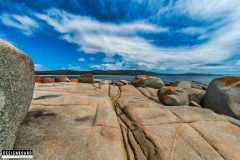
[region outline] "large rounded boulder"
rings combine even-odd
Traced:
[[[94,75],[90,74],[83,74],[85,75],[81,75],[78,81],[80,83],[94,83]]]
[[[169,86],[165,86],[167,87],[161,87],[163,88],[159,89],[158,94],[159,101],[168,106],[178,106],[189,105],[189,99],[187,93],[183,90],[179,89],[175,87]]]
[[[43,76],[42,83],[54,83],[56,81],[52,78],[46,77],[44,77]]]
[[[38,83],[42,83],[43,79],[43,77],[41,76],[36,76],[35,78],[35,82]]]
[[[0,149],[11,150],[13,147],[17,131],[20,124],[24,119],[32,99],[35,79],[34,74],[34,67],[32,62],[30,58],[25,55],[19,50],[12,45],[7,42],[0,39],[0,134]]]
[[[162,89],[160,88],[164,87],[164,83],[161,79],[154,77],[146,75],[138,75],[138,77],[137,75],[131,83],[133,86],[138,87],[148,87],[158,89]]]
[[[188,95],[189,99],[189,101],[193,101],[199,104],[200,104],[206,92],[205,90],[204,90],[207,84],[202,83],[193,81],[177,81],[179,82],[175,82],[177,83],[176,87],[181,89],[185,91]]]
[[[73,83],[78,83],[80,81],[78,80],[80,79],[74,78],[69,81]]]
[[[209,108],[220,114],[222,114],[230,116],[235,118],[240,119],[240,76],[226,76],[224,77],[216,78],[210,83],[203,100],[203,107],[208,108]]]
[[[70,82],[69,78],[65,76],[59,76],[55,78],[55,82]]]

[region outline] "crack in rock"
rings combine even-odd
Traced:
[[[159,160],[163,159],[161,151],[157,148],[155,144],[146,134],[143,130],[140,125],[137,124],[130,120],[130,119],[127,115],[120,107],[118,100],[121,94],[121,92],[119,88],[113,88],[113,86],[109,86],[109,95],[111,98],[113,102],[113,104],[115,108],[116,113],[119,118],[125,125],[128,129],[129,134],[127,134],[128,141],[132,142],[132,150],[134,151],[135,159],[139,159],[140,160],[144,159]],[[130,156],[129,159],[131,158]]]

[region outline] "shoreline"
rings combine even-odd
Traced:
[[[195,76],[179,75],[173,76],[174,75],[170,76],[154,76],[152,77],[157,77],[161,79],[166,82],[184,81],[196,81],[204,83],[208,83],[215,78],[220,77],[218,76]],[[131,81],[133,80],[135,76],[131,75],[94,75],[95,79],[106,80],[110,80],[115,81],[124,80]],[[63,76],[64,77],[68,77],[70,79],[78,78],[82,75],[35,75],[35,77],[41,76],[44,77],[55,78]]]
[[[166,76],[173,77],[219,77],[222,75],[151,75],[149,76],[160,77],[168,77]],[[34,75],[37,76],[81,76],[81,74],[77,75]],[[95,76],[133,76],[133,77],[137,75],[108,75],[102,74],[104,75],[96,75],[92,74]],[[83,73],[82,75],[84,75]]]

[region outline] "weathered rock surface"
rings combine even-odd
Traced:
[[[190,106],[202,108],[202,106],[198,103],[194,101],[190,101]]]
[[[98,83],[93,84],[73,83],[55,83],[51,84],[39,84],[35,87],[34,98],[25,121],[21,126],[15,145],[15,149],[33,149],[34,159],[95,159],[114,159],[163,160],[186,160],[190,159],[209,160],[217,160],[221,159],[232,160],[238,160],[240,153],[240,121],[230,117],[216,114],[213,110],[187,106],[166,106],[157,101],[157,89],[140,87],[136,88],[131,85],[115,86]]]
[[[175,82],[173,86],[174,86],[180,89],[185,91],[188,95],[189,99],[189,101],[194,101],[198,103],[199,104],[201,103],[202,99],[206,92],[205,89],[206,91],[207,84],[202,83],[194,81],[177,81],[179,82]]]
[[[121,86],[126,85],[120,81],[112,81],[111,85]]]
[[[170,86],[165,86],[167,87],[163,87],[158,91],[158,95],[160,102],[161,102],[166,105],[171,106],[176,106],[189,105],[189,98],[186,92],[183,90],[182,89]]]
[[[128,81],[124,80],[116,80],[114,81],[110,81],[112,82],[108,84],[119,86],[127,85],[130,83]]]
[[[208,84],[206,83],[195,81],[177,81],[173,82],[166,82],[164,83],[170,86],[176,86],[174,87],[179,86],[185,88],[191,88],[189,87],[203,90],[206,90],[208,86]]]
[[[155,102],[161,103],[158,97],[158,89],[151,88],[145,87],[138,87],[137,89],[145,96],[152,100],[157,101]]]
[[[45,77],[44,76],[41,83],[54,83],[55,81],[53,78]]]
[[[12,149],[13,147],[18,127],[25,117],[27,111],[31,101],[34,87],[34,67],[32,62],[29,58],[16,48],[10,44],[0,39],[0,150],[7,149]]]
[[[133,86],[138,87],[148,87],[157,89],[161,89],[164,85],[163,81],[160,79],[155,77],[144,75],[138,75],[138,77],[137,75],[131,83]]]
[[[70,82],[77,83],[80,81],[78,80],[80,79],[74,78],[70,80]]]
[[[55,79],[47,77],[41,76],[36,76],[35,78],[35,82],[38,83],[54,83],[55,81]],[[60,81],[61,77],[60,79],[56,79]]]
[[[143,96],[140,91],[130,85],[120,87],[121,93],[118,97],[117,111],[118,115],[127,128],[128,130],[130,146],[136,144],[140,145],[132,148],[133,153],[139,153],[134,156],[147,159],[178,160],[200,159],[209,160],[219,159],[236,160],[240,157],[240,132],[239,121],[232,119],[234,118],[219,115],[208,109],[204,109],[186,106],[164,106]]]
[[[128,85],[130,83],[126,80],[121,80],[119,81],[125,85]]]
[[[240,76],[225,76],[227,77],[223,77],[215,79],[210,83],[205,96],[204,97],[203,106],[211,109],[218,113],[223,114],[234,117],[235,118],[240,119]]]
[[[81,83],[94,83],[94,75],[90,74],[84,74],[86,75],[81,75],[78,82]]]
[[[104,80],[98,79],[94,79],[94,83],[102,84],[103,85],[107,85],[112,84],[112,81],[110,80]]]
[[[33,149],[34,159],[49,159],[94,160],[110,160],[117,159],[115,160],[127,159],[127,155],[124,146],[121,129],[110,98],[108,96],[109,87],[107,85],[93,84],[95,85],[80,83],[56,83],[52,84],[37,84],[35,87],[34,98],[25,121],[21,126],[15,145],[15,149]]]
[[[54,79],[56,83],[57,82],[70,82],[69,78],[64,76],[59,76]]]
[[[43,77],[41,76],[36,76],[35,78],[35,82],[38,83],[42,83],[43,79]]]
[[[102,84],[108,85],[112,83],[112,81],[110,80],[103,80],[99,83]]]

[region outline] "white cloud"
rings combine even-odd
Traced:
[[[47,22],[48,24],[52,26],[58,31],[62,33],[67,33],[75,31],[79,33],[89,32],[91,33],[95,32],[96,34],[101,33],[106,33],[125,34],[127,35],[132,34],[140,31],[149,32],[165,32],[169,30],[167,28],[159,27],[156,26],[142,21],[138,21],[133,23],[118,24],[108,23],[102,23],[90,18],[91,17],[77,16],[73,15],[63,11],[61,11],[57,9],[51,9],[49,10],[48,10],[47,14],[35,14],[38,18],[43,20]],[[61,25],[65,23],[65,26]]]
[[[240,60],[236,62],[235,65],[240,66]]]
[[[78,61],[81,62],[85,62],[87,60],[84,58],[79,58]]]
[[[112,57],[108,57],[110,56],[106,57],[103,59],[103,62],[114,62],[114,58]]]
[[[210,0],[212,1],[206,0],[202,0],[198,1],[194,0],[178,0],[174,6],[173,8],[179,12],[180,13],[185,13],[193,17],[194,18],[213,19],[218,18],[223,15],[226,16],[230,13],[231,13],[235,14],[236,12],[239,8],[239,4],[240,4],[239,0]],[[232,14],[231,17],[233,16]]]
[[[34,64],[35,71],[44,71],[49,70],[49,68],[44,66],[40,64]]]
[[[185,27],[187,28],[183,28],[178,31],[179,32],[187,34],[202,34],[206,32],[206,29],[205,28],[195,27]]]
[[[240,20],[238,16],[240,11],[236,10],[236,7],[228,13],[230,23],[220,28],[215,32],[210,35],[208,35],[210,39],[207,43],[198,46],[187,48],[166,48],[153,45],[147,40],[142,37],[138,36],[137,32],[164,32],[168,31],[166,28],[158,27],[142,21],[118,25],[107,23],[99,22],[88,17],[76,16],[55,9],[49,10],[47,14],[36,14],[37,17],[45,21],[57,31],[63,34],[61,38],[71,43],[74,43],[78,45],[82,51],[93,54],[101,52],[106,54],[107,57],[111,57],[116,54],[122,56],[125,62],[130,62],[138,66],[146,66],[150,69],[163,69],[186,70],[197,69],[198,67],[213,63],[222,63],[236,53],[235,43],[240,41]],[[183,0],[178,2],[177,9],[183,9],[183,13],[185,10],[180,7],[187,6],[188,15],[189,14],[193,16],[206,18],[205,17],[208,13],[210,18],[211,15],[216,16],[220,13],[230,10],[229,6],[225,6],[222,2],[214,8],[215,1],[208,6],[206,0],[201,3],[191,0],[188,4],[184,4],[188,2]],[[205,28],[198,28],[191,27],[180,30],[183,32],[190,34],[204,32]],[[109,64],[107,63],[100,66],[93,66],[97,68],[122,68],[123,64],[120,63],[116,64]],[[206,69],[209,67],[200,67],[199,69]],[[108,58],[104,60],[107,62]],[[234,65],[233,68],[237,69]],[[208,7],[205,10],[204,7]],[[220,69],[224,69],[224,65],[223,67]]]
[[[32,35],[35,30],[39,28],[39,24],[33,19],[28,16],[23,15],[23,16],[18,15],[14,14],[1,14],[0,17],[1,22],[6,25],[12,27],[16,28],[23,32],[26,35]]]
[[[47,15],[40,14],[36,14],[37,17],[44,20],[56,30],[63,34],[62,38],[69,42],[78,44],[82,51],[92,54],[102,52],[110,57],[117,54],[123,57],[126,62],[128,61],[138,65],[145,64],[157,69],[161,68],[172,69],[191,69],[193,63],[195,66],[212,63],[219,63],[225,60],[229,57],[233,55],[234,51],[233,43],[240,39],[240,31],[237,30],[240,21],[237,23],[230,24],[220,29],[215,34],[214,32],[209,42],[200,46],[188,48],[167,48],[155,46],[149,43],[149,41],[137,35],[136,32],[140,31],[145,32],[157,32],[161,31],[163,32],[168,31],[165,29],[156,27],[156,26],[142,22],[133,22],[135,23],[117,25],[109,23],[104,23],[85,17],[71,15],[71,14],[54,9],[49,11]],[[185,28],[184,32],[202,32],[202,29],[192,28]],[[106,68],[111,68],[112,64],[103,64],[102,66]],[[57,16],[57,18],[53,18],[53,16]]]
[[[224,70],[229,71],[230,65],[232,70],[239,71],[239,60],[233,65],[225,64],[224,66],[225,61],[239,54],[240,34],[240,0],[179,0],[175,2],[171,1],[169,5],[162,7],[158,0],[148,2],[150,10],[155,10],[156,14],[149,19],[155,19],[159,20],[159,17],[165,16],[169,13],[174,13],[187,16],[194,20],[211,23],[211,25],[198,27],[194,26],[188,26],[177,31],[187,34],[200,34],[199,38],[208,39],[206,43],[192,47],[180,47],[170,48],[153,45],[151,42],[138,34],[140,32],[152,33],[169,32],[168,28],[158,26],[143,20],[119,24],[101,22],[86,16],[78,16],[56,9],[50,9],[45,14],[35,13],[30,16],[24,15],[8,14],[4,13],[0,15],[0,19],[2,23],[8,26],[16,28],[20,30],[26,35],[31,35],[40,27],[36,20],[41,19],[54,28],[58,32],[62,34],[61,38],[71,43],[77,44],[80,50],[90,54],[95,54],[100,52],[107,54],[103,61],[105,63],[94,67],[107,68],[127,68],[130,64],[140,68],[164,70],[181,70],[185,71],[192,70]],[[114,60],[112,57],[117,54],[123,58],[124,63],[117,62],[116,64],[111,64]],[[95,61],[93,57],[87,59],[81,58],[78,60],[82,62],[86,60]],[[207,65],[209,64],[223,64],[216,66]],[[36,68],[42,67],[37,64]],[[139,5],[144,1],[140,0]],[[160,9],[158,12],[154,8]]]
[[[156,33],[161,32],[168,32],[167,28],[155,26],[155,25],[142,21],[127,23],[116,25],[116,24],[100,22],[89,17],[77,16],[55,9],[51,9],[45,14],[34,14],[40,19],[45,21],[57,31],[63,34],[61,38],[71,43],[77,44],[82,51],[90,54],[105,53],[107,57],[112,57],[116,54],[122,56],[125,63],[110,64],[110,58],[105,59],[106,64],[91,66],[94,68],[100,69],[101,68],[111,69],[118,68],[124,68],[127,64],[131,63],[136,66],[152,69],[165,70],[180,70],[184,71],[193,70],[209,70],[214,69],[219,70],[229,70],[229,65],[215,66],[208,66],[208,64],[219,64],[224,62],[239,52],[237,45],[240,41],[240,1],[236,0],[222,0],[224,1],[214,0],[211,1],[207,0],[198,1],[192,0],[179,0],[172,6],[168,6],[159,14],[165,14],[164,11],[173,10],[177,13],[185,14],[193,19],[206,19],[210,20],[221,19],[218,23],[213,23],[209,28],[189,27],[184,28],[178,31],[188,34],[201,34],[201,37],[207,37],[209,40],[205,43],[192,47],[185,47],[169,48],[153,45],[148,40],[143,37],[139,36],[138,32]],[[206,31],[209,29],[216,29],[216,31],[209,33]],[[233,66],[232,70],[238,70],[237,66]]]
[[[68,64],[68,66],[62,69],[73,70],[83,70],[83,68],[79,66],[74,66],[70,64]]]
[[[124,62],[118,62],[114,64],[107,63],[98,65],[93,65],[92,64],[91,69],[104,70],[121,70],[125,69],[124,66]]]

